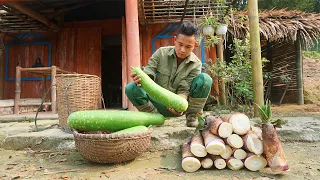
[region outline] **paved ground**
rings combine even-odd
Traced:
[[[56,125],[58,124],[58,120],[38,120],[37,123],[40,131],[36,133],[34,122],[30,122],[26,121],[20,122],[0,123],[0,147],[5,149],[20,150],[27,148],[38,150],[40,149],[45,150],[51,150],[74,149],[73,135],[61,131]],[[194,129],[192,128],[185,127],[184,122],[184,117],[180,118],[174,118],[167,120],[163,126],[157,127],[153,127],[152,140],[150,151],[167,150],[179,148],[182,142],[186,140],[193,133]],[[320,119],[313,117],[283,117],[283,119],[288,121],[288,124],[279,129],[278,130],[278,135],[282,141],[301,142],[311,142],[320,141]]]
[[[257,179],[261,180],[278,179],[287,179],[291,180],[312,179],[317,180],[320,175],[320,169],[318,152],[320,151],[320,120],[319,116],[311,117],[283,117],[289,122],[284,127],[278,130],[278,135],[282,141],[289,163],[291,171],[284,174],[274,174],[267,168],[260,172],[251,172],[247,170],[233,171],[226,169],[221,171],[213,170],[200,170],[195,173],[185,173],[181,168],[181,162],[180,145],[187,140],[195,129],[185,127],[183,118],[168,119],[162,127],[153,127],[152,142],[148,152],[146,152],[135,160],[130,162],[112,165],[108,165],[91,163],[82,158],[80,154],[75,150],[73,135],[61,131],[57,125],[59,120],[38,120],[37,122],[40,132],[35,132],[35,124],[31,119],[23,120],[25,121],[0,123],[0,179],[100,179],[191,179],[230,179],[234,180],[243,179]]]

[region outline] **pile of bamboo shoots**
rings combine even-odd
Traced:
[[[208,169],[212,168],[219,169],[223,169],[227,167],[232,170],[238,170],[244,167],[252,171],[257,171],[263,169],[268,163],[271,168],[269,161],[274,161],[274,157],[265,157],[269,153],[264,151],[264,146],[275,147],[262,140],[263,134],[261,128],[251,126],[249,118],[244,114],[240,113],[236,113],[223,117],[207,116],[205,119],[206,125],[204,129],[195,133],[189,142],[183,144],[182,151],[182,168],[187,172],[194,172],[201,168]],[[284,154],[281,146],[281,152],[284,158]]]

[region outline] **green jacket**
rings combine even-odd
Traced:
[[[188,96],[190,87],[192,82],[195,77],[201,73],[202,64],[198,57],[192,52],[177,68],[177,59],[174,50],[174,46],[169,46],[165,47],[160,47],[152,56],[149,60],[148,64],[145,66],[144,71],[146,74],[155,76],[155,82],[165,89],[169,90],[174,93],[179,94],[184,94]]]

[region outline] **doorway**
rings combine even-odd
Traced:
[[[113,35],[109,36],[102,36],[102,53],[101,68],[102,88],[103,96],[105,103],[107,109],[120,109],[122,106],[122,54],[121,39],[121,35]]]

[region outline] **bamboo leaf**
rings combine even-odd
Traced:
[[[205,122],[201,115],[199,114],[197,115],[198,119],[198,125],[195,130],[194,134],[199,131],[202,130],[203,130],[205,123]]]

